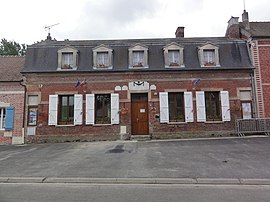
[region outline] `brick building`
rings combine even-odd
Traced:
[[[228,135],[234,132],[235,119],[243,117],[242,102],[252,103],[252,75],[253,70],[248,51],[245,41],[223,37],[215,38],[184,38],[184,27],[179,27],[176,32],[176,38],[113,40],[55,41],[49,37],[45,40],[28,47],[25,66],[22,72],[26,78],[27,88],[27,101],[26,106],[28,117],[26,136],[26,141],[30,142],[112,140],[134,136],[148,136],[154,138],[176,138],[180,137]]]
[[[231,17],[228,23],[228,27],[226,33],[226,37],[234,39],[242,39],[246,40],[248,45],[253,64],[254,68],[255,67],[253,84],[254,88],[256,104],[254,107],[254,117],[263,118],[270,118],[270,22],[250,22],[248,14],[245,9],[242,15],[242,22],[239,22],[239,17]]]
[[[20,72],[24,65],[25,58],[17,56],[0,56],[0,117],[0,144],[20,144],[24,143],[24,132],[23,128],[24,128],[23,122],[24,118],[24,106],[25,88],[22,84],[22,76]]]

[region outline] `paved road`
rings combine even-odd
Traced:
[[[72,201],[89,202],[89,201],[96,202],[180,202],[229,202],[269,202],[270,194],[270,186],[229,186],[221,185],[223,186],[203,185],[198,186],[190,185],[104,185],[82,184],[0,184],[0,201],[3,202],[46,202],[50,201],[59,202],[68,202]]]
[[[247,138],[208,140],[175,141],[149,142],[104,142],[49,144],[42,144],[18,146],[0,146],[0,177],[46,177],[69,178],[232,178],[236,179],[243,178],[249,178],[270,179],[270,138]]]

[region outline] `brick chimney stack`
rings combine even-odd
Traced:
[[[246,30],[249,30],[250,29],[250,25],[249,20],[248,11],[247,13],[245,9],[242,15],[242,21],[244,26]]]
[[[186,27],[178,27],[175,33],[176,38],[183,38],[184,36],[184,28]]]

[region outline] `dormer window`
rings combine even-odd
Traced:
[[[58,70],[76,70],[77,68],[78,52],[79,51],[75,49],[70,47],[65,47],[63,48],[58,50]]]
[[[104,45],[101,45],[93,49],[93,68],[96,69],[112,69],[113,65],[112,64],[112,54],[113,50],[110,48]]]
[[[210,43],[208,43],[198,48],[198,52],[199,56],[200,64],[202,67],[210,67],[214,66],[216,67],[220,66],[219,61],[219,48],[216,46]]]
[[[166,68],[175,68],[184,67],[183,56],[183,47],[175,43],[171,43],[163,48],[164,52],[165,69]]]
[[[133,45],[130,49],[129,47],[129,68],[148,68],[148,48],[143,46],[139,44],[138,44],[134,46]]]

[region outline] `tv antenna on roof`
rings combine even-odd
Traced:
[[[57,23],[52,25],[46,26],[45,25],[45,30],[48,31],[48,35],[50,35],[50,29],[55,26],[60,24],[61,23]]]

